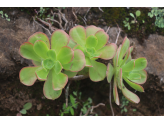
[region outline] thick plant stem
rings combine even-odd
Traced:
[[[109,100],[110,106],[112,113],[113,117],[114,115],[114,113],[111,101],[111,92],[112,88],[111,90],[112,84],[110,81],[109,88]]]
[[[89,77],[89,75],[77,75],[79,76],[75,76],[71,78],[68,79],[71,80],[77,81],[85,79]]]

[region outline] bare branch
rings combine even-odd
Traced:
[[[100,8],[102,7],[98,7],[101,12],[105,12]]]
[[[117,23],[116,23],[119,30],[118,35],[117,33],[117,37],[115,43],[116,45],[118,40],[121,30],[122,31],[118,25]],[[116,21],[115,20],[115,22],[116,22]]]
[[[89,8],[86,13],[84,17],[85,21],[87,21],[86,16],[92,7],[89,7]]]
[[[110,28],[110,25],[106,31],[107,34]]]
[[[75,12],[77,15],[78,11],[82,8],[80,6],[77,11]]]
[[[93,110],[101,105],[104,106],[106,105],[102,103],[99,103],[99,104],[95,106],[91,106],[87,111],[87,113],[83,116],[87,116],[89,113],[89,112],[93,113]]]
[[[84,76],[86,75],[77,75],[79,76],[75,76],[71,78],[68,79],[71,80],[75,80],[73,81],[81,80],[85,79],[89,77],[88,75]]]
[[[36,23],[49,32],[49,33],[51,36],[51,32],[46,28],[40,24],[36,21],[35,20],[33,16],[33,21]]]

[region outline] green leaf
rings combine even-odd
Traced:
[[[102,30],[102,29],[92,25],[91,26],[87,26],[86,29],[86,33],[87,37],[91,35],[94,35],[97,31]]]
[[[101,58],[107,60],[112,59],[115,55],[117,50],[117,46],[113,43],[112,43],[110,44],[109,44],[105,46],[99,50],[98,49],[97,53],[101,54],[99,58]]]
[[[96,47],[94,48],[97,50],[101,49],[104,45],[105,47],[105,45],[109,39],[109,36],[107,35],[108,34],[103,31],[103,30],[99,30],[99,31],[95,33],[95,37],[97,38],[98,42]]]
[[[23,109],[19,112],[22,114],[26,114],[28,112],[24,109]]]
[[[39,67],[41,68],[38,68],[35,72],[37,76],[38,80],[46,80],[48,75],[49,71],[46,71],[43,67]]]
[[[56,55],[55,50],[52,49],[48,51],[47,54],[47,55],[51,60],[56,61]]]
[[[91,63],[93,67],[90,67],[89,70],[89,75],[91,80],[95,82],[97,82],[103,80],[106,76],[106,72],[107,68],[106,65],[105,65],[102,63],[92,60],[91,59]]]
[[[89,48],[95,47],[94,48],[96,47],[98,42],[97,38],[93,35],[91,35],[87,37],[86,42],[86,47]]]
[[[76,96],[77,96],[77,92],[75,91],[72,93]]]
[[[116,79],[118,80],[116,80],[119,88],[121,89],[122,87],[122,81],[123,83],[122,76],[122,69],[120,68],[118,73],[118,77]]]
[[[41,62],[36,61],[32,60],[33,65],[36,66],[41,66]]]
[[[141,92],[145,92],[144,91],[143,87],[137,84],[130,81],[124,77],[124,80],[134,89]]]
[[[126,64],[125,64],[121,67],[123,72],[129,72],[133,70],[135,65],[135,61],[133,60],[131,60],[131,61]]]
[[[39,40],[34,43],[34,47],[33,47],[35,52],[36,52],[37,55],[44,59],[46,59],[48,57],[47,54],[47,53],[49,49],[47,45],[46,46],[45,42]]]
[[[134,103],[139,103],[140,101],[139,97],[138,96],[127,89],[123,83],[122,90],[122,92],[125,97],[130,101]]]
[[[63,67],[62,66],[60,62],[58,61],[56,61],[55,64],[54,69],[56,74],[59,74],[61,71]]]
[[[69,42],[67,46],[73,49],[77,44],[73,41],[71,40],[73,39],[69,39]]]
[[[136,17],[139,17],[141,14],[140,10],[137,10],[136,13]]]
[[[114,72],[113,66],[109,63],[108,62],[107,70],[106,75],[107,73],[107,79],[108,83],[110,83],[112,79]]]
[[[79,25],[75,27],[70,30],[69,34],[71,39],[78,44],[82,46],[85,46],[86,40],[86,31],[84,27]]]
[[[130,13],[130,16],[134,18],[135,18],[133,13]]]
[[[54,69],[52,69],[52,76],[53,74],[52,79],[52,85],[54,90],[60,90],[64,88],[68,81],[68,76],[67,75],[62,73],[56,74]]]
[[[62,30],[58,30],[54,31],[51,37],[51,49],[54,49],[56,53],[57,54],[58,54],[62,47],[67,45],[69,41],[69,37],[67,33]]]
[[[71,115],[74,116],[74,109],[72,108],[70,108]]]
[[[65,64],[67,64],[72,61],[72,60],[74,56],[74,51],[70,48],[66,46],[62,47],[57,56],[58,61],[59,60],[62,65]]]
[[[138,111],[135,109],[133,109],[133,112]]]
[[[40,40],[44,42],[45,42],[49,49],[50,47],[50,43],[48,38],[44,33],[40,32],[37,32],[35,33],[31,36],[28,38],[28,42],[31,42],[33,44],[38,40]]]
[[[114,80],[113,89],[113,94],[114,100],[117,105],[119,105],[119,98],[117,89],[116,76],[114,76]]]
[[[44,84],[43,91],[44,95],[47,99],[51,99],[52,100],[56,99],[61,95],[62,91],[62,89],[57,91],[53,90],[52,81],[52,72],[50,71],[47,79],[45,83]]]
[[[147,61],[146,58],[139,58],[135,60],[135,66],[133,70],[134,71],[139,71],[145,69],[147,65]]]
[[[76,104],[75,103],[75,99],[71,94],[70,96],[70,100],[72,105]]]
[[[75,50],[74,51],[74,56],[73,60],[69,63],[67,64],[63,64],[63,68],[67,70],[69,70],[73,72],[77,72],[81,70],[85,67],[85,57],[82,51],[78,49],[77,49]]]
[[[41,58],[37,55],[33,49],[33,44],[29,42],[27,42],[23,43],[20,47],[19,52],[20,50],[20,55],[25,58],[28,59],[29,59],[40,62],[41,60]]]
[[[46,71],[48,68],[48,70],[52,69],[55,64],[55,62],[50,59],[45,59],[42,63],[43,69],[44,67]]]
[[[90,58],[86,57],[85,58],[86,63],[85,66],[90,67],[92,67],[91,60]]]
[[[62,72],[68,76],[68,78],[72,78],[72,77],[76,76],[77,72],[73,72],[65,70],[66,71]]]
[[[131,79],[132,82],[139,84],[144,84],[146,82],[147,78],[147,72],[144,70],[140,70],[142,71],[132,71],[132,73],[137,73],[141,75],[141,79],[135,80],[137,79]]]
[[[37,77],[35,73],[35,71],[39,68],[37,67],[25,67],[21,69],[19,74],[20,82],[25,85],[28,86],[30,86],[34,84],[37,79]]]
[[[118,61],[121,48],[122,45],[121,44],[117,50],[116,54],[113,59],[113,64],[115,69],[118,65]]]
[[[120,65],[120,60],[123,59],[124,55],[125,57],[126,52],[128,52],[128,50],[130,43],[129,39],[126,37],[125,37],[123,42],[122,45],[119,56],[119,62],[118,62]]]
[[[141,75],[138,73],[131,73],[126,77],[130,80],[133,79],[131,80],[136,80],[141,79]]]
[[[22,107],[26,110],[28,110],[32,107],[32,103],[28,102],[29,103],[27,103]]]

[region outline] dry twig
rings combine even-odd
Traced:
[[[68,84],[66,88],[65,94],[66,98],[66,109],[68,106],[68,101],[69,91],[69,87],[72,81],[68,82]]]
[[[101,103],[99,103],[99,104],[95,106],[91,106],[87,111],[87,113],[83,116],[87,116],[89,113],[89,111],[92,115],[94,109],[100,106],[100,105],[105,106],[105,104]]]
[[[89,77],[88,75],[84,76],[86,75],[77,75],[79,76],[75,76],[71,78],[69,78],[69,80],[78,81],[76,80],[81,80],[85,79]]]

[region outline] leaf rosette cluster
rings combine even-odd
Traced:
[[[78,25],[70,30],[69,34],[70,38],[70,42],[69,42],[68,46],[75,50],[78,49],[82,51],[84,53],[85,57],[86,64],[85,65],[85,70],[84,68],[81,72],[80,70],[80,74],[85,73],[85,75],[88,71],[90,79],[95,82],[101,81],[101,80],[105,79],[106,75],[106,72],[107,68],[105,64],[95,61],[99,58],[106,60],[112,59],[116,53],[117,47],[114,43],[107,44],[109,37],[106,32],[105,33],[103,29],[93,26],[89,26],[85,28],[82,26]],[[63,66],[65,70],[71,70],[74,69],[69,67],[71,67],[71,63],[68,64]]]
[[[120,45],[114,58],[113,59],[113,66],[109,63],[107,67],[107,79],[110,83],[112,78],[114,74],[114,78],[113,91],[114,99],[116,104],[119,105],[119,98],[118,94],[117,87],[121,90],[124,96],[130,101],[135,103],[139,103],[140,100],[138,96],[130,91],[126,88],[123,82],[123,78],[124,79],[126,83],[134,89],[141,92],[144,92],[144,90],[142,86],[139,84],[143,84],[146,82],[147,78],[147,72],[143,69],[145,69],[147,65],[147,59],[142,57],[137,59],[132,59],[131,54],[133,47],[128,47],[130,46],[130,42],[128,38],[126,37],[125,37],[123,42],[122,45]]]
[[[38,32],[29,37],[28,42],[23,43],[20,47],[20,53],[22,57],[32,60],[34,66],[26,67],[22,68],[19,75],[20,79],[21,82],[25,85],[30,86],[34,84],[37,79],[41,81],[45,81],[43,89],[43,92],[46,98],[54,100],[60,96],[62,92],[63,87],[64,88],[68,81],[68,77],[66,74],[62,73],[63,66],[68,64],[74,59],[79,59],[81,63],[76,64],[76,60],[74,65],[73,63],[71,67],[75,67],[77,72],[84,68],[85,64],[85,57],[81,50],[73,50],[69,47],[67,45],[69,42],[69,37],[67,33],[66,33],[62,30],[55,30],[51,37],[51,46],[48,38],[44,33]]]

